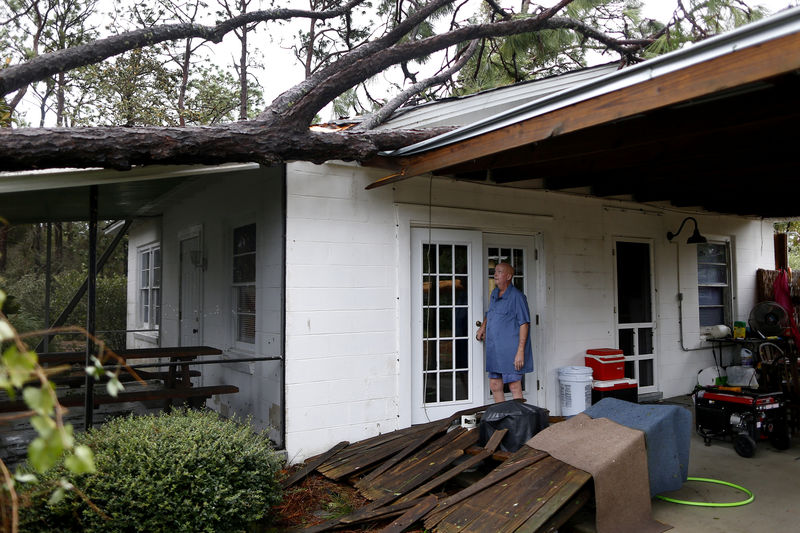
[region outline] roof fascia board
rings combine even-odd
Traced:
[[[211,166],[203,165],[181,166],[147,166],[139,167],[126,171],[120,171],[108,169],[65,169],[0,173],[0,194],[53,189],[69,188],[96,185],[196,176],[256,169],[260,167],[258,163],[236,163],[232,164]]]

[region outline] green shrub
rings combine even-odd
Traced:
[[[50,471],[39,488],[27,495],[29,506],[21,510],[21,531],[79,531],[126,532],[141,531],[198,532],[245,531],[248,523],[261,519],[281,499],[278,478],[281,460],[265,436],[254,433],[250,426],[223,419],[211,411],[180,411],[164,415],[120,418],[76,438],[94,450],[97,472],[71,478],[65,470]],[[46,504],[54,482],[65,476],[111,519],[105,519],[95,512],[73,491],[68,491],[64,499],[52,505]]]

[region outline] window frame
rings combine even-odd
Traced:
[[[257,223],[253,221],[232,226],[229,234],[231,241],[229,249],[230,255],[229,265],[231,269],[230,279],[231,309],[231,322],[230,326],[231,344],[236,351],[251,353],[256,352],[259,340],[258,329],[258,303],[259,303],[257,282],[258,274],[258,238]],[[254,259],[252,280],[244,281],[234,281],[236,274],[235,260],[241,256],[252,255]],[[253,250],[236,254],[235,232],[239,230],[253,225]],[[242,313],[239,309],[239,288],[253,286],[253,313]],[[240,316],[253,315],[253,334],[252,341],[240,340],[239,336]]]
[[[137,295],[137,321],[140,329],[159,331],[161,323],[161,305],[163,274],[163,260],[160,242],[154,242],[138,248],[137,253],[138,288]],[[148,264],[146,270],[143,266],[144,257],[148,257]],[[159,270],[158,283],[156,283],[155,269]],[[157,251],[158,265],[155,260]],[[146,278],[147,286],[143,286]],[[145,298],[144,291],[148,294]]]
[[[719,324],[712,324],[702,325],[702,311],[705,308],[717,308],[721,307],[723,311],[723,315],[721,324],[728,325],[732,324],[733,320],[733,314],[734,270],[732,260],[732,247],[729,239],[709,239],[707,243],[697,245],[697,287],[698,293],[697,297],[698,321],[699,330],[701,335],[706,335],[710,333],[712,327]],[[701,269],[704,264],[713,267],[725,266],[726,283],[701,283]],[[724,246],[725,255],[725,262],[701,262],[700,257],[701,248],[708,245]],[[722,305],[701,304],[701,290],[703,287],[722,288]]]

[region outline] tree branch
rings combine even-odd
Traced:
[[[485,24],[472,25],[417,41],[398,44],[389,48],[381,49],[345,68],[335,69],[329,77],[321,81],[294,105],[287,109],[280,119],[286,126],[304,127],[311,123],[315,114],[337,96],[346,90],[391,66],[416,57],[421,57],[463,42],[483,38],[505,36],[549,29],[570,29],[600,42],[628,59],[643,46],[629,47],[622,45],[615,39],[581,22],[569,18],[557,17],[546,18],[553,10],[548,10],[535,17],[516,19]]]
[[[205,164],[212,165],[230,162],[256,162],[269,165],[295,159],[319,163],[333,159],[363,161],[384,150],[391,150],[430,138],[453,128],[437,128],[421,130],[397,130],[360,133],[337,132],[329,133],[314,132],[307,129],[300,131],[274,127],[274,124],[256,121],[245,121],[214,127],[129,128],[125,127],[63,128],[0,128],[0,159],[3,170],[20,170],[71,167],[81,168],[100,167],[127,170],[136,165],[159,164]]]
[[[393,98],[384,106],[381,109],[370,115],[357,126],[353,131],[365,131],[373,129],[387,120],[396,109],[397,109],[412,96],[432,86],[440,84],[446,81],[454,74],[460,70],[474,54],[478,47],[479,41],[472,41],[469,46],[460,57],[457,62],[445,71],[437,75],[416,83]]]
[[[306,18],[325,19],[339,16],[366,0],[352,0],[339,8],[321,12],[291,9],[274,9],[250,12],[234,17],[215,26],[207,26],[196,24],[173,24],[141,29],[102,39],[86,44],[37,56],[29,61],[0,70],[0,96],[5,95],[52,75],[95,63],[125,52],[167,41],[189,38],[200,38],[217,43],[228,33],[238,27],[252,23],[295,18]]]

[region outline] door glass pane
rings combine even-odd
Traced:
[[[438,337],[453,337],[453,317],[452,308],[439,308],[439,328]]]
[[[466,276],[457,276],[455,279],[455,301],[456,305],[468,305],[468,288],[469,290],[468,277]]]
[[[423,338],[428,339],[436,337],[436,327],[435,325],[436,309],[432,308],[423,309]]]
[[[635,368],[635,361],[625,361],[624,368],[624,376],[627,378],[636,379]]]
[[[456,383],[455,381],[456,389],[456,400],[464,400],[468,399],[469,385],[468,381],[469,377],[469,372],[465,371],[459,371],[455,373],[456,377]]]
[[[422,298],[423,305],[437,305],[437,291],[435,290],[435,286],[436,280],[435,276],[423,276],[423,300]]]
[[[464,245],[457,245],[454,247],[455,257],[455,265],[454,274],[468,274],[468,247]]]
[[[468,356],[468,339],[459,339],[455,341],[456,355],[456,368],[465,369],[469,367]]]
[[[435,251],[436,245],[423,244],[423,248],[422,259],[423,265],[422,270],[423,274],[428,274],[436,271],[436,253]]]
[[[650,281],[650,248],[648,243],[625,242],[619,241],[616,245],[618,304],[618,322],[622,324],[627,323],[652,322],[651,288]]]
[[[448,245],[439,245],[439,273],[448,274],[453,273],[453,269],[452,246]]]
[[[455,309],[455,325],[456,329],[455,336],[458,337],[464,337],[468,336],[468,309],[465,307],[459,307]]]
[[[433,372],[426,372],[423,376],[424,383],[425,399],[425,403],[435,403],[437,400],[437,387],[438,383],[437,378],[437,373]]]
[[[440,394],[439,401],[444,402],[448,401],[452,401],[454,397],[453,376],[453,372],[444,372],[439,374],[440,383],[439,392]]]
[[[452,277],[448,276],[443,276],[439,278],[439,285],[440,305],[452,305],[453,301],[453,287],[454,281]]]
[[[437,366],[436,347],[436,341],[423,341],[423,352],[424,370],[436,370]]]
[[[515,270],[515,275],[521,276],[524,275],[524,264],[523,249],[513,249],[513,260],[512,265]]]
[[[635,355],[634,350],[634,342],[633,329],[620,329],[618,334],[619,340],[619,349],[622,350],[624,355],[629,356]]]
[[[638,355],[644,355],[653,353],[653,339],[652,328],[643,327],[638,329]]]
[[[645,387],[654,385],[653,366],[653,359],[647,359],[639,361],[639,387]]]
[[[440,341],[439,345],[440,351],[439,369],[453,369],[453,341],[447,340],[449,341]]]

